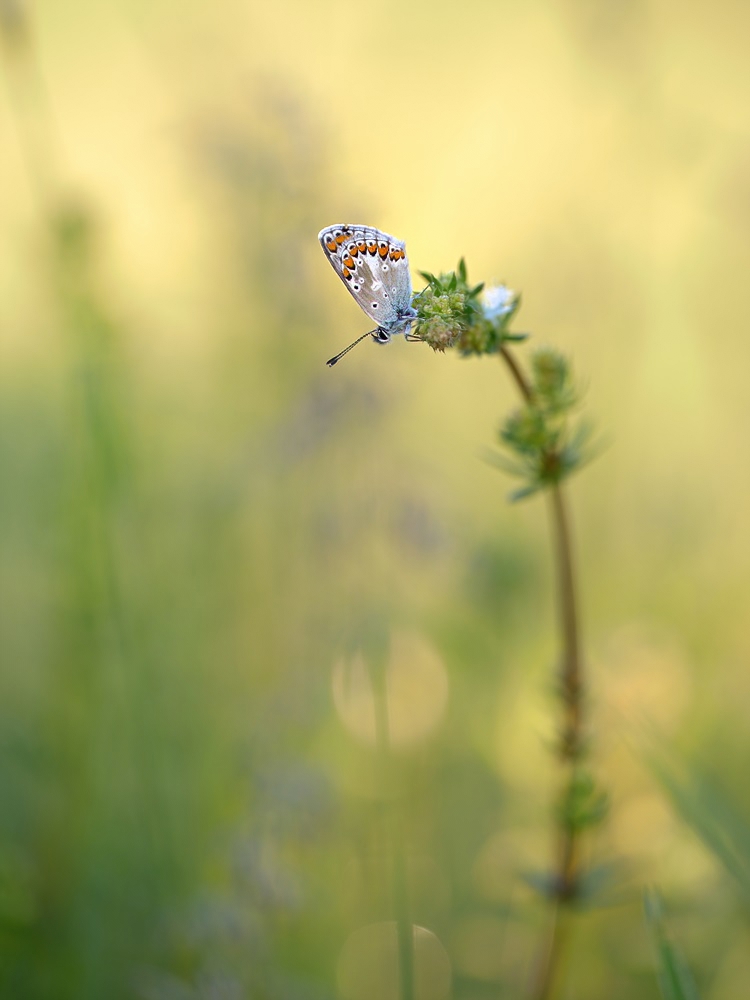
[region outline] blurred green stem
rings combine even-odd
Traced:
[[[394,816],[392,828],[393,860],[393,885],[396,919],[400,993],[400,1000],[414,1000],[415,993],[414,982],[414,930],[412,925],[409,905],[403,830],[400,816]]]
[[[56,178],[59,172],[55,129],[49,101],[37,60],[32,26],[27,12],[21,3],[0,3],[0,51],[7,81],[10,104],[30,182],[42,210],[50,216],[54,198]]]
[[[550,507],[556,565],[558,614],[562,647],[558,690],[564,713],[559,749],[559,753],[566,772],[563,782],[563,801],[568,800],[572,794],[576,777],[576,767],[583,748],[584,736],[584,691],[580,650],[578,605],[573,560],[570,521],[563,491],[559,482],[550,486]],[[540,953],[530,991],[533,1000],[549,1000],[555,992],[560,964],[567,938],[563,908],[575,898],[579,880],[580,830],[561,815],[559,820],[557,856],[551,891],[553,907],[545,944]],[[500,353],[527,406],[533,404],[534,396],[530,383],[506,345],[501,345]]]
[[[560,484],[556,483],[551,488],[552,519],[555,541],[558,582],[558,599],[563,651],[561,669],[561,695],[564,702],[566,713],[561,749],[563,759],[573,762],[580,753],[582,738],[582,688],[577,601],[573,564],[570,525],[563,493]]]
[[[383,766],[383,793],[392,869],[392,891],[396,923],[399,990],[399,1000],[414,1000],[415,994],[414,967],[414,931],[410,915],[401,798],[391,798],[395,784],[394,759],[391,745],[388,706],[387,673],[387,661],[383,660],[376,668],[369,671],[373,694],[375,715],[375,741]]]
[[[528,405],[532,402],[533,396],[530,384],[510,351],[504,343],[500,347],[500,353],[518,387],[521,394]]]

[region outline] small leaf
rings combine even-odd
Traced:
[[[553,900],[557,898],[558,894],[558,879],[555,873],[545,871],[528,871],[520,873],[523,881],[546,899]]]
[[[668,793],[681,816],[693,829],[738,883],[744,893],[750,897],[750,825],[730,800],[716,779],[698,772],[689,773],[675,761],[670,759],[666,751],[656,751],[651,756],[650,765]]]
[[[527,468],[519,462],[513,461],[494,451],[488,451],[485,456],[485,460],[494,467],[500,469],[508,474],[520,477],[525,477],[528,473]]]
[[[647,921],[651,927],[662,924],[663,914],[661,899],[654,888],[649,888],[644,891],[644,896],[643,900],[644,910]]]
[[[509,496],[509,502],[515,503],[535,494],[545,487],[546,484],[540,482],[536,482],[513,492]]]
[[[581,419],[575,428],[570,438],[569,446],[577,450],[582,449],[592,436],[594,431],[594,424],[589,420]]]
[[[587,770],[580,768],[575,772],[559,806],[559,817],[561,822],[572,831],[577,831],[599,824],[606,816],[609,809],[609,798],[606,792],[598,787],[593,776]]]
[[[613,898],[613,892],[619,879],[620,873],[619,867],[613,863],[608,863],[595,866],[583,872],[579,877],[576,899],[580,905],[590,909],[611,905],[619,900]]]
[[[457,270],[460,280],[464,283],[466,283],[467,277],[467,271],[466,267],[465,258],[462,257],[459,262]]]
[[[503,337],[503,341],[520,343],[526,341],[531,335],[528,333],[504,333]]]
[[[663,1000],[699,1000],[699,994],[687,964],[668,936],[664,925],[663,912],[660,899],[655,889],[647,889],[644,895],[644,907],[647,923],[651,932],[658,965],[657,974],[660,990]]]

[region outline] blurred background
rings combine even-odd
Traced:
[[[418,1000],[520,997],[534,961],[547,911],[524,877],[551,865],[556,634],[545,501],[507,504],[512,482],[486,460],[515,392],[499,363],[434,354],[421,344],[362,345],[332,371],[323,362],[368,327],[317,246],[316,232],[332,222],[366,222],[407,241],[412,270],[450,270],[465,255],[472,280],[503,280],[524,295],[516,327],[570,355],[607,449],[570,486],[582,596],[595,772],[612,797],[612,815],[589,845],[590,862],[616,865],[611,889],[574,922],[562,996],[582,1000],[660,996],[640,894],[646,883],[661,888],[671,930],[705,998],[747,997],[750,873],[748,549],[748,346],[750,246],[750,8],[724,0],[438,2],[385,0],[369,9],[282,0],[270,5],[237,0],[0,0],[3,70],[0,91],[0,996],[11,998],[178,1000],[396,1000],[394,919],[406,908],[415,925]],[[388,747],[380,736],[386,677]]]

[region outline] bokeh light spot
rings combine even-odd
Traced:
[[[344,1000],[398,1000],[400,994],[397,925],[395,920],[368,925],[355,931],[345,943],[338,962],[337,981],[340,994]],[[422,927],[413,925],[415,1000],[443,1000],[449,996],[451,987],[451,965],[447,952],[435,934]]]

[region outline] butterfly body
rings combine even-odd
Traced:
[[[408,332],[417,315],[411,305],[412,291],[410,271],[404,243],[376,228],[360,225],[338,224],[329,226],[322,230],[318,237],[324,252],[335,271],[365,313],[378,327],[369,333],[376,342],[387,343],[395,334]],[[340,355],[328,364],[335,363]]]

